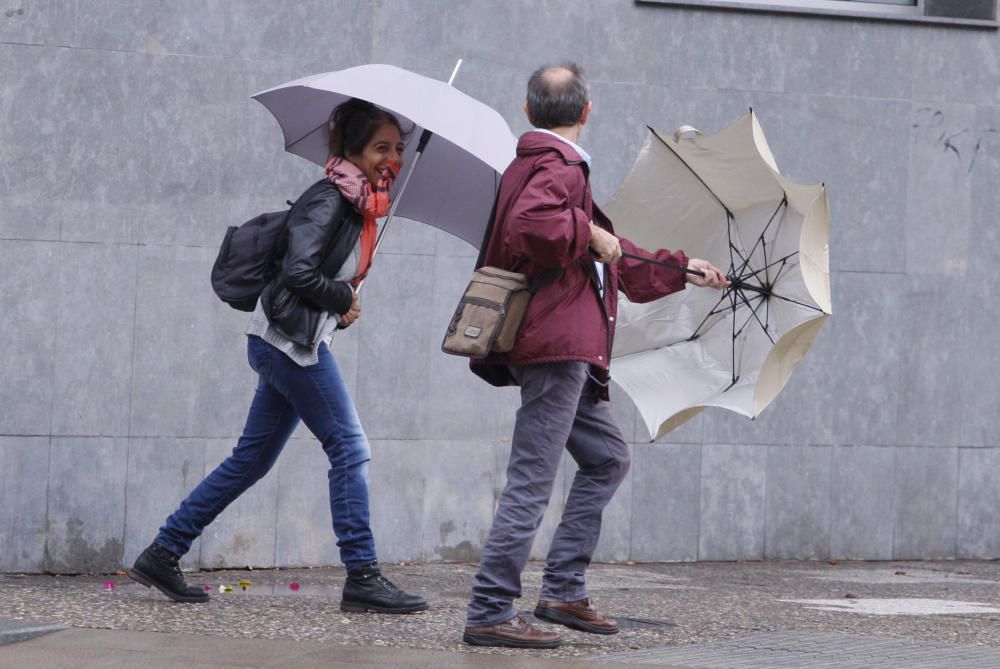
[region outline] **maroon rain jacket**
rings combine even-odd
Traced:
[[[619,289],[633,302],[645,303],[685,288],[684,272],[628,258],[607,266],[604,298],[600,296],[595,265],[589,250],[591,221],[614,234],[611,222],[592,201],[588,167],[571,145],[549,134],[530,130],[519,139],[516,157],[505,171],[498,194],[495,223],[483,264],[522,273],[532,280],[551,268],[564,268],[560,277],[534,294],[519,329],[514,347],[509,353],[496,353],[471,361],[472,371],[494,385],[508,385],[507,366],[563,361],[589,362],[597,378],[606,380],[613,341]],[[619,239],[625,252],[686,266],[688,259],[684,252],[663,250],[652,253],[639,248],[624,238]]]

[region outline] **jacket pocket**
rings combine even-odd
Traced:
[[[287,315],[292,309],[297,298],[293,293],[283,286],[278,286],[273,293],[271,303],[271,316],[279,318],[283,315]]]
[[[262,296],[262,301],[267,318],[271,326],[290,341],[307,348],[312,348],[314,343],[319,319],[320,311],[311,307],[307,301],[285,288],[280,281],[276,281],[269,285]]]

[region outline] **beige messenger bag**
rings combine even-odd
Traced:
[[[475,358],[484,357],[492,351],[507,352],[513,348],[517,332],[531,297],[526,275],[487,266],[476,270],[458,305],[449,325],[442,344],[442,350],[446,353]]]
[[[485,265],[475,270],[472,278],[456,309],[442,343],[442,351],[450,354],[475,358],[485,357],[491,352],[507,353],[513,348],[517,333],[531,298],[538,290],[559,278],[564,271],[559,268],[549,270],[530,283],[525,275]]]
[[[483,265],[487,247],[492,235],[496,217],[497,203],[495,199],[488,221],[472,278],[462,297],[450,322],[441,347],[444,353],[473,358],[482,358],[493,352],[505,353],[513,349],[518,331],[531,298],[538,290],[559,278],[564,271],[560,268],[548,270],[530,282],[524,274]]]

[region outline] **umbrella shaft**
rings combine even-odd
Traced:
[[[674,263],[670,263],[625,252],[622,252],[622,257],[633,259],[661,266],[666,268],[678,270],[690,274],[703,277],[705,276],[704,272],[688,268]]]
[[[385,233],[388,228],[403,193],[410,179],[418,164],[426,145],[433,133],[425,129],[422,133],[414,159],[412,164],[407,172],[403,182],[393,200],[388,213],[376,240],[375,247],[372,253],[372,263]],[[356,288],[355,293],[359,292],[366,279],[363,279]]]

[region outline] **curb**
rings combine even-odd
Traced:
[[[0,618],[0,646],[24,641],[53,632],[70,628],[66,625],[56,624],[42,624],[29,621],[5,620]]]

